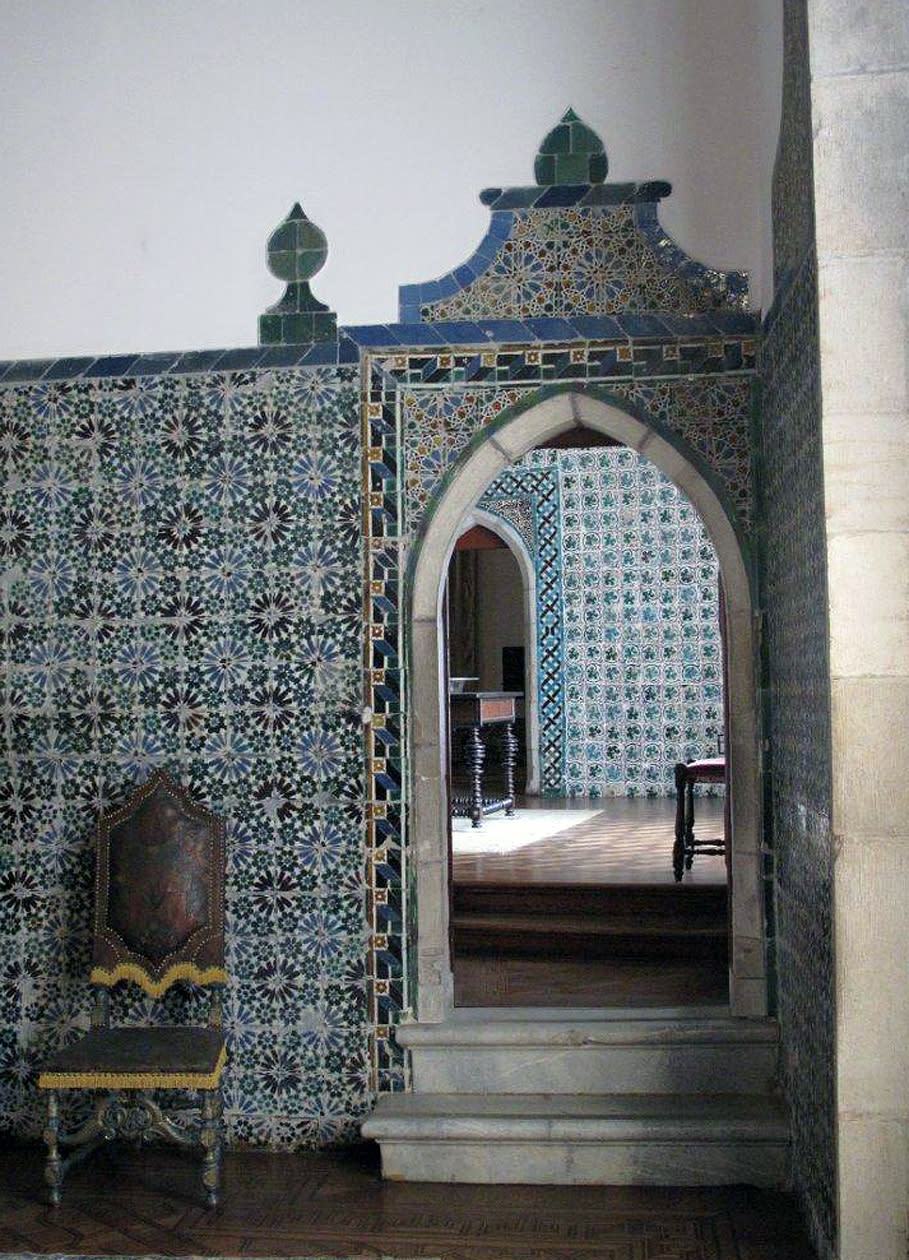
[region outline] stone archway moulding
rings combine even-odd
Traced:
[[[758,1017],[767,1013],[761,873],[760,750],[756,685],[753,602],[748,570],[733,524],[719,498],[695,463],[644,421],[593,396],[570,391],[547,397],[506,420],[468,453],[438,500],[419,546],[410,579],[410,711],[411,823],[409,855],[415,865],[417,974],[416,1018],[433,1023],[447,1018],[454,1005],[449,945],[448,828],[445,776],[445,700],[440,684],[444,676],[440,622],[444,580],[455,541],[476,512],[475,504],[496,476],[535,446],[578,425],[598,430],[644,455],[686,495],[697,510],[716,550],[725,592],[728,666],[731,842],[730,880],[731,945],[730,960],[730,1008],[733,1015]]]

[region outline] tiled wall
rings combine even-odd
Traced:
[[[674,790],[674,763],[714,753],[723,724],[722,671],[718,616],[718,563],[695,509],[649,461],[627,448],[596,448],[586,451],[536,450],[497,478],[482,500],[483,507],[508,519],[520,530],[533,555],[537,574],[538,692],[543,791],[558,796],[670,795]],[[545,543],[550,519],[557,519],[556,547]]]
[[[827,645],[825,539],[820,418],[817,289],[812,192],[812,147],[805,0],[786,0],[783,122],[774,186],[774,240],[777,295],[767,320],[762,348],[763,581],[770,694],[770,817],[767,898],[775,897],[778,1000],[783,1042],[783,1075],[793,1126],[793,1174],[820,1256],[835,1254],[834,1007],[832,935],[832,869],[829,670]]]
[[[0,1125],[29,1133],[39,1128],[35,1067],[48,1051],[87,1025],[93,822],[98,808],[116,806],[151,766],[164,765],[205,803],[228,817],[228,967],[226,1117],[231,1137],[282,1144],[328,1140],[350,1133],[370,1098],[365,973],[366,944],[360,658],[362,546],[357,368],[345,368],[54,381],[0,388],[0,557]],[[159,1006],[120,985],[116,1017],[143,1020]]]
[[[402,289],[402,324],[344,329],[318,344],[0,365],[0,651],[0,1022],[0,1124],[33,1133],[39,1124],[35,1069],[47,1051],[86,1025],[92,828],[97,809],[118,804],[149,767],[162,764],[228,820],[228,1126],[231,1137],[283,1146],[351,1135],[375,1091],[406,1088],[406,1067],[393,1027],[413,1002],[413,870],[407,858],[407,572],[423,528],[467,449],[511,413],[564,390],[583,391],[639,417],[695,464],[725,504],[749,562],[755,522],[751,429],[757,344],[744,275],[708,269],[683,255],[659,227],[656,208],[668,185],[595,185],[498,190],[491,200],[493,228],[474,259],[441,281]],[[539,555],[558,554],[570,496],[585,493],[563,478],[560,513],[553,467],[525,469],[507,512],[533,525]],[[572,601],[540,639],[541,660],[585,673]],[[552,731],[541,757],[548,782],[563,781],[566,756],[561,670],[550,669]],[[585,714],[576,743],[579,784],[613,738]],[[610,490],[597,477],[597,524],[570,577],[580,599]],[[524,260],[489,288],[483,276],[514,229],[511,255]],[[120,994],[117,1016],[137,1020],[156,1012],[153,1003]],[[458,294],[476,321],[447,322],[438,303]],[[642,555],[631,564],[641,599],[652,574]],[[536,264],[547,251],[558,261],[536,289]],[[635,780],[626,725],[623,784]]]
[[[481,252],[473,261],[482,274],[452,295],[417,305],[408,314],[430,322],[492,318],[519,319],[551,316],[609,314],[622,311],[702,311],[745,304],[748,290],[744,275],[711,271],[685,258],[687,274],[679,264],[683,257],[659,226],[655,201],[633,204],[536,206],[511,210],[494,209],[488,242],[489,258]],[[547,197],[540,189],[537,193],[539,203]]]
[[[348,342],[343,366],[201,371],[197,355],[144,357],[130,376],[121,361],[91,360],[6,367],[0,395],[1,696],[0,839],[0,1124],[34,1134],[40,1122],[35,1075],[44,1054],[87,1024],[92,827],[98,809],[116,805],[151,766],[164,765],[228,820],[228,1032],[233,1060],[226,1080],[228,1126],[232,1138],[288,1145],[351,1134],[375,1089],[403,1088],[406,1069],[391,1033],[408,1000],[403,641],[402,553],[464,447],[509,408],[533,401],[559,382],[596,390],[607,372],[609,395],[692,448],[746,534],[753,516],[748,431],[755,341],[740,335],[703,342],[688,335],[656,347],[659,364],[698,363],[702,372],[679,379],[648,379],[656,349],[623,342],[459,353],[367,356],[364,400]],[[147,1019],[157,1009],[127,989],[118,995],[118,1018]],[[368,602],[363,608],[363,470],[367,476]],[[364,665],[370,710],[368,777],[363,774]],[[550,520],[549,546],[557,548],[559,515]],[[428,365],[437,385],[423,387]]]

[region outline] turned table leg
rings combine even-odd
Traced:
[[[203,1184],[205,1189],[207,1205],[212,1208],[218,1205],[220,1194],[222,1133],[222,1104],[221,1089],[220,1085],[213,1090],[202,1092],[202,1116],[201,1139],[204,1152],[203,1173]]]
[[[467,745],[467,758],[470,775],[470,790],[469,815],[474,828],[480,827],[483,817],[483,799],[482,790],[483,770],[485,759],[485,748],[479,725],[474,724],[469,727]]]
[[[514,732],[514,722],[508,722],[505,727],[504,736],[504,764],[506,789],[506,802],[505,815],[512,818],[515,813],[515,770],[517,759],[518,742]]]
[[[49,1195],[52,1206],[59,1206],[61,1198],[61,1189],[63,1178],[63,1163],[59,1148],[59,1105],[57,1092],[50,1089],[47,1093],[47,1117],[44,1135],[48,1151],[45,1169],[45,1178],[49,1187]]]

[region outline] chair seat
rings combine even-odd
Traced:
[[[219,1082],[225,1059],[225,1045],[222,1030],[202,1027],[159,1026],[93,1029],[79,1040],[57,1052],[47,1063],[39,1078],[40,1088],[102,1088],[125,1089],[179,1088],[214,1089]]]
[[[687,777],[693,778],[700,776],[719,779],[724,776],[726,763],[723,756],[712,758],[705,758],[687,763],[685,767]]]

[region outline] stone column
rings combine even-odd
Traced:
[[[838,1163],[839,1253],[841,1260],[906,1260],[909,1193],[909,415],[906,408],[909,337],[909,5],[903,0],[808,0],[818,272],[823,454],[826,508],[832,722]]]

